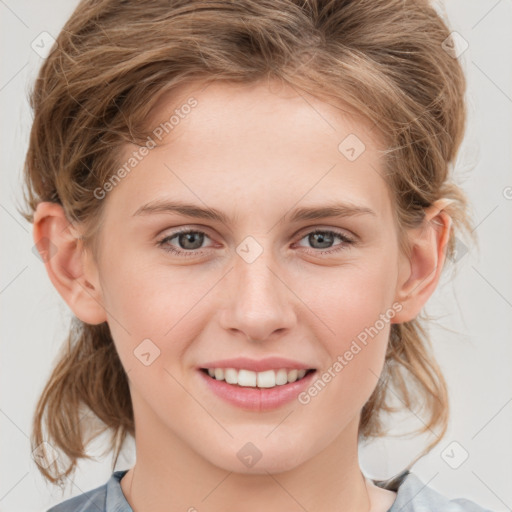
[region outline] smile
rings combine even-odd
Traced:
[[[285,369],[287,368],[274,369],[258,372],[245,369],[225,368],[202,368],[201,370],[206,373],[211,377],[219,381],[224,381],[229,384],[244,387],[271,388],[284,385],[295,382],[304,378],[309,373],[316,371],[313,369]]]
[[[316,373],[316,369],[290,369],[282,368],[274,370],[268,370],[257,372],[244,369],[226,368],[200,368],[198,373],[207,391],[228,404],[247,411],[260,412],[270,411],[291,403],[298,398],[299,394],[310,386]],[[286,382],[279,384],[284,381],[286,371]]]

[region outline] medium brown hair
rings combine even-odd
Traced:
[[[105,184],[120,166],[119,155],[128,142],[142,144],[148,135],[147,116],[161,95],[194,80],[251,83],[261,80],[280,80],[332,103],[344,104],[372,122],[386,141],[385,180],[393,194],[401,249],[408,251],[404,229],[421,225],[426,208],[442,196],[453,201],[446,209],[453,222],[447,249],[448,260],[454,255],[456,236],[471,234],[467,198],[450,176],[465,128],[465,77],[459,61],[442,47],[451,33],[441,15],[425,0],[150,0],[142,2],[121,0],[82,0],[62,29],[29,94],[34,115],[25,167],[25,218],[33,223],[33,213],[40,200],[61,203],[69,221],[83,226],[84,249],[94,250],[104,202],[97,199],[92,192]],[[75,468],[79,458],[90,458],[84,444],[106,430],[113,436],[109,450],[115,450],[114,466],[127,435],[134,436],[134,421],[127,377],[115,349],[108,324],[89,325],[74,317],[67,340],[36,407],[31,440],[34,449],[44,441],[69,459],[63,466],[61,457],[47,467],[37,466],[46,479],[59,485]],[[359,435],[361,441],[385,435],[382,414],[398,410],[390,405],[394,396],[400,398],[402,409],[420,406],[426,417],[421,433],[440,429],[425,453],[442,439],[448,424],[448,399],[446,383],[434,357],[426,326],[431,319],[423,313],[403,324],[392,324],[384,367],[376,388],[361,412]]]

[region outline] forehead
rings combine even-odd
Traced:
[[[173,117],[183,129],[177,131],[177,125],[172,130],[175,136],[189,128],[204,137],[206,133],[198,133],[202,128],[205,132],[213,127],[217,130],[236,128],[245,128],[239,135],[258,132],[260,136],[263,131],[272,132],[273,127],[266,122],[271,120],[276,125],[274,130],[284,127],[286,128],[275,141],[276,145],[287,141],[287,135],[294,137],[306,128],[319,134],[324,134],[326,138],[343,129],[351,128],[368,146],[383,146],[383,140],[373,123],[365,119],[346,103],[341,100],[334,101],[321,96],[315,96],[290,84],[276,80],[259,81],[250,83],[237,83],[225,81],[216,81],[208,83],[199,82],[185,83],[169,92],[162,94],[148,116],[148,128],[163,125]],[[198,105],[191,110],[187,106],[193,99]],[[190,111],[179,115],[179,121],[174,114],[183,109]],[[169,142],[174,139],[169,135]]]
[[[188,84],[161,96],[148,117],[149,133],[160,146],[150,150],[110,194],[109,200],[128,214],[145,202],[166,197],[202,201],[223,211],[235,206],[260,211],[264,206],[277,212],[276,207],[288,208],[299,201],[314,202],[339,198],[355,203],[372,203],[372,209],[383,214],[389,207],[389,194],[382,176],[383,160],[381,154],[382,144],[378,133],[370,124],[343,105],[333,105],[305,92],[277,82],[261,82],[249,84],[215,82]],[[126,162],[138,147],[130,144],[122,156],[120,165]]]

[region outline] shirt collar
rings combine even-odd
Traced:
[[[133,512],[122,491],[120,483],[121,478],[126,474],[128,470],[124,470],[120,471],[115,471],[107,483],[105,512]]]
[[[375,485],[385,489],[397,492],[397,496],[392,506],[387,512],[394,512],[399,510],[412,501],[422,490],[428,494],[435,494],[429,489],[413,474],[407,468],[396,475],[386,480],[372,480]],[[123,493],[120,483],[121,478],[126,474],[128,470],[115,471],[107,483],[105,512],[133,512]],[[434,496],[429,496],[431,500]]]

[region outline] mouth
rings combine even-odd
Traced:
[[[262,389],[277,388],[294,383],[306,378],[311,374],[316,372],[316,369],[294,369],[284,368],[274,369],[258,372],[245,369],[225,368],[200,368],[200,371],[213,380],[218,381],[222,381],[236,388],[258,388]]]
[[[318,369],[294,368],[286,367],[271,369],[264,369],[264,371],[253,371],[242,368],[212,366],[198,368],[197,371],[203,382],[206,390],[231,405],[241,410],[260,413],[274,410],[294,402],[304,390],[311,386]]]
[[[201,362],[196,368],[198,374],[206,392],[241,410],[256,412],[270,411],[287,405],[291,403],[312,384],[318,369],[305,362],[306,358],[302,361],[285,357],[276,354],[260,359],[242,356],[226,359],[220,359]]]

